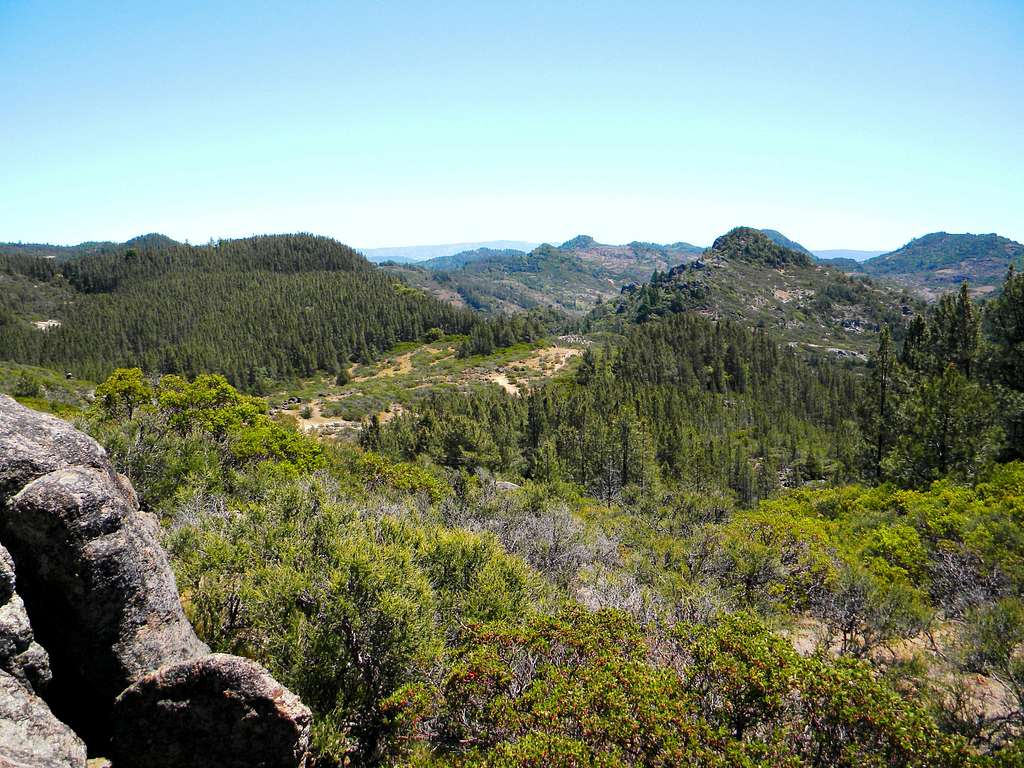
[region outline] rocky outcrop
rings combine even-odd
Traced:
[[[57,719],[42,700],[11,675],[0,671],[0,766],[7,768],[86,768],[86,747],[73,731]]]
[[[212,654],[196,660],[168,666],[139,680],[116,699],[111,753],[116,768],[201,768],[212,765],[222,768],[292,768],[305,762],[311,722],[310,712],[297,697],[274,680],[262,667],[252,661],[223,654]]]
[[[55,470],[73,466],[93,467],[114,474],[104,449],[92,439],[73,428],[70,424],[58,418],[23,407],[7,396],[0,394],[0,502],[6,496],[12,495],[33,480]]]
[[[5,677],[0,733],[18,732],[18,754],[8,759],[0,748],[0,766],[71,765],[60,757],[33,763],[33,749],[41,755],[72,755],[61,720],[83,736],[91,749],[105,752],[111,745],[115,699],[120,766],[202,765],[299,766],[309,745],[310,712],[259,665],[241,658],[213,654],[196,636],[184,614],[155,520],[140,511],[132,484],[115,472],[102,447],[63,421],[29,410],[0,394],[0,545],[0,603],[0,669]]]
[[[63,468],[33,480],[8,502],[7,510],[0,514],[0,538],[15,555],[25,598],[31,604],[32,598],[47,601],[45,615],[33,617],[36,631],[55,661],[60,660],[62,677],[57,684],[77,688],[79,702],[97,715],[110,707],[118,694],[137,679],[165,664],[190,659],[208,652],[208,648],[198,640],[183,613],[170,567],[152,528],[131,505],[110,473],[94,467]]]
[[[24,604],[16,590],[16,578],[13,559],[4,547],[0,545],[0,669],[15,678],[30,691],[41,692],[48,684],[51,676],[48,656],[45,650],[36,642]]]

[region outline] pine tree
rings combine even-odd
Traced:
[[[988,305],[985,314],[985,326],[990,343],[990,349],[986,367],[988,376],[993,381],[1013,390],[1024,391],[1024,274],[1018,273],[1010,266],[1001,294]]]
[[[881,329],[878,351],[871,357],[867,391],[862,414],[862,421],[871,446],[871,466],[876,480],[881,480],[883,459],[896,439],[896,426],[894,416],[899,406],[898,399],[898,364],[890,330],[887,326]]]
[[[975,371],[975,362],[978,355],[980,341],[981,317],[969,294],[968,284],[964,281],[952,305],[952,314],[944,333],[946,337],[947,360],[954,363],[961,372],[969,379],[973,378]]]
[[[899,437],[883,463],[884,470],[905,485],[918,487],[947,476],[972,482],[994,458],[1002,443],[1003,432],[996,424],[994,399],[989,391],[969,379],[951,362],[941,374],[923,377],[904,399],[898,417]]]

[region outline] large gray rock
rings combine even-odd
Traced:
[[[0,671],[0,768],[86,768],[86,747],[73,731],[55,718],[43,700],[36,696],[11,675]]]
[[[137,766],[301,766],[307,758],[311,717],[307,708],[256,663],[233,656],[211,655],[184,617],[170,565],[159,543],[159,524],[141,510],[129,481],[115,472],[100,445],[58,419],[27,409],[0,395],[0,543],[0,601],[0,768],[84,765],[85,753],[76,735],[56,718],[69,724],[96,750],[107,751],[116,718],[118,768]],[[47,682],[44,646],[49,652],[53,678],[43,692],[47,703],[32,694]]]
[[[96,727],[104,731],[102,719],[118,694],[137,679],[167,663],[194,658],[208,652],[184,616],[171,569],[151,523],[126,498],[116,476],[106,468],[74,467],[51,472],[30,482],[0,509],[0,538],[10,550],[17,566],[19,585],[37,637],[48,650],[53,662],[55,695],[59,698],[73,698],[74,712],[54,702],[55,708],[90,739]],[[94,724],[77,719],[84,712]]]
[[[37,693],[41,692],[49,682],[51,676],[48,656],[43,648],[36,642],[23,601],[17,593],[14,563],[8,551],[0,544],[0,669],[15,677],[25,686]]]
[[[247,659],[221,654],[212,654],[199,659],[165,667],[141,679],[118,697],[113,718],[114,733],[111,745],[111,757],[116,768],[291,768],[306,764],[311,722],[310,712],[295,695],[275,681],[261,666]]]
[[[12,495],[32,480],[55,470],[72,466],[82,466],[98,468],[113,474],[105,450],[96,442],[61,419],[26,408],[7,396],[0,394],[0,506],[6,496]]]

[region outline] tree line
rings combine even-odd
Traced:
[[[887,329],[882,332],[878,349],[872,358],[860,420],[869,451],[869,475],[876,481],[893,480],[907,486],[920,486],[947,476],[971,482],[996,460],[1008,461],[1024,457],[1024,276],[1010,269],[1000,294],[980,308],[972,301],[966,283],[958,293],[945,295],[926,313],[913,318],[898,349]]]

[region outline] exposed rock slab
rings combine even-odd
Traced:
[[[0,671],[0,765],[4,768],[86,768],[86,747],[73,731],[54,717],[43,700],[36,696],[12,676]]]
[[[274,680],[261,666],[249,660],[224,654],[211,654],[195,660],[168,666],[144,677],[117,697],[113,719],[114,733],[110,752],[116,768],[204,768],[211,765],[221,768],[294,768],[306,762],[311,722],[310,712],[295,695]]]
[[[100,720],[118,694],[135,680],[165,664],[197,657],[208,651],[184,616],[171,569],[153,528],[124,495],[117,477],[106,468],[74,467],[55,471],[33,480],[0,509],[0,538],[10,549],[18,569],[19,584],[37,635],[54,660],[55,685],[67,696],[73,695],[76,709]],[[71,719],[72,724],[90,731],[92,726]]]
[[[74,466],[94,467],[113,474],[105,451],[99,444],[64,420],[26,408],[8,396],[0,394],[0,506],[4,497],[12,495],[34,479],[58,469]]]

